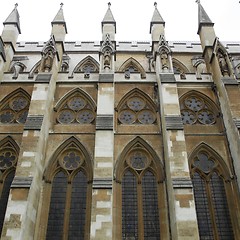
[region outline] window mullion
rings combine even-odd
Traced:
[[[71,202],[72,186],[72,182],[68,182],[67,188],[66,201],[65,209],[64,220],[64,227],[63,236],[63,240],[68,240],[69,221],[70,211]]]
[[[139,181],[137,185],[137,190],[138,206],[138,226],[139,240],[144,240],[144,226],[143,209],[143,200],[142,189],[142,185],[140,181]]]
[[[218,235],[216,222],[215,219],[215,212],[212,200],[212,196],[210,184],[210,180],[209,178],[206,182],[206,190],[208,201],[209,208],[210,214],[211,219],[213,228],[214,239],[217,240],[219,239]]]

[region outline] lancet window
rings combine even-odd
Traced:
[[[226,176],[222,171],[222,167],[215,156],[211,152],[204,149],[197,152],[191,163],[191,172],[193,184],[197,216],[200,239],[211,239],[215,240],[220,239],[234,239],[233,231],[226,192],[227,181]]]
[[[15,175],[16,166],[18,158],[18,153],[19,149],[16,143],[10,138],[6,138],[0,142],[1,147],[0,148],[0,201],[0,234],[1,234],[4,221],[4,219],[6,211],[10,189],[13,179]]]
[[[154,160],[152,155],[141,144],[136,142],[123,159],[122,163],[117,166],[116,182],[120,184],[118,190],[118,205],[121,210],[121,224],[121,233],[119,233],[119,239],[137,239],[141,240],[146,239],[165,239],[164,233],[166,228],[165,213],[164,208],[165,197],[163,179],[164,178],[161,166],[156,166],[156,162]],[[160,202],[162,203],[160,208]]]
[[[72,239],[86,239],[89,234],[90,221],[91,199],[91,188],[92,176],[91,161],[89,155],[85,149],[75,138],[71,138],[61,146],[62,150],[57,150],[52,159],[52,160],[45,173],[44,199],[43,204],[45,209],[41,217],[41,223],[44,227],[45,231],[40,232],[39,239],[65,239],[63,240]]]

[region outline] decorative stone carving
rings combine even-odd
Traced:
[[[57,52],[54,38],[52,35],[49,41],[48,41],[42,51],[42,57],[40,67],[40,71],[45,72],[50,72],[52,68],[54,58]]]
[[[113,43],[110,39],[110,34],[106,34],[105,39],[102,44],[101,51],[103,58],[103,69],[111,69],[112,59],[112,54],[114,54],[115,50],[114,52],[114,47]]]
[[[160,55],[161,64],[161,68],[163,72],[169,72],[169,70],[171,70],[170,64],[171,58],[170,60],[170,55],[171,51],[166,40],[165,39],[164,35],[160,35],[159,45],[158,48],[158,52]]]
[[[217,54],[217,56],[219,63],[220,69],[223,76],[230,76],[230,73],[228,64],[226,60],[226,55],[225,57],[221,51],[220,50]]]
[[[199,80],[200,79],[202,74],[207,73],[206,64],[204,60],[201,56],[197,56],[197,57],[192,59],[192,63],[193,65],[196,69],[196,76]]]

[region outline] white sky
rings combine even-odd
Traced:
[[[54,18],[60,7],[60,2],[64,3],[63,9],[68,31],[66,41],[101,41],[101,22],[106,12],[108,0],[27,0],[0,0],[0,23],[3,23],[13,9],[16,2],[18,3],[18,9],[20,16],[21,32],[23,33],[19,36],[18,41],[48,41],[51,31],[51,22]],[[151,36],[149,33],[150,23],[154,9],[154,0],[111,0],[111,7],[117,26],[116,41],[151,41]],[[198,7],[194,0],[155,0],[158,4],[158,9],[163,18],[166,23],[165,28],[166,39],[172,41],[199,41],[199,36],[197,35],[198,23]],[[211,19],[215,24],[214,28],[217,36],[223,41],[240,41],[240,33],[239,29],[240,17],[240,5],[239,0],[201,0],[201,3]],[[2,31],[4,25],[0,24],[0,34]]]

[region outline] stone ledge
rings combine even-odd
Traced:
[[[176,178],[172,179],[173,188],[193,188],[192,182],[190,178]]]
[[[183,124],[181,116],[165,116],[166,126],[166,130],[183,130]]]
[[[11,188],[30,188],[32,181],[33,178],[31,177],[19,177],[15,176],[11,185]]]
[[[113,115],[98,115],[96,119],[96,130],[113,130]]]
[[[28,115],[26,122],[24,126],[24,130],[40,130],[42,126],[43,118],[45,116],[41,115],[30,115],[29,117]]]
[[[112,189],[112,179],[106,178],[97,178],[93,180],[93,189]]]

